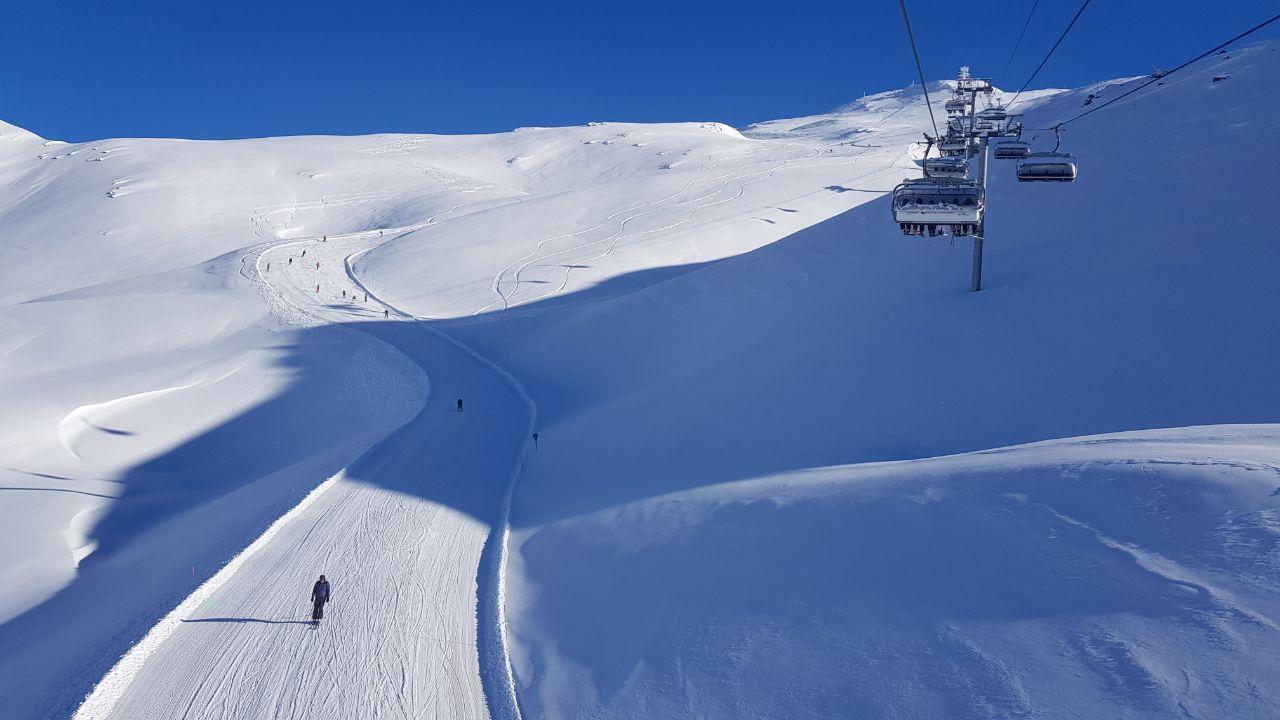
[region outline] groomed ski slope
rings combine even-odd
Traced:
[[[5,290],[26,304],[6,309],[10,368],[31,379],[40,360],[65,356],[49,338],[157,333],[184,371],[141,383],[117,366],[56,360],[37,389],[14,394],[35,412],[4,458],[29,486],[97,494],[37,493],[5,538],[46,547],[35,570],[8,560],[0,570],[44,583],[10,604],[0,634],[0,690],[20,716],[67,715],[67,697],[107,676],[85,717],[506,716],[489,639],[504,631],[523,716],[1263,717],[1276,706],[1278,435],[1272,423],[1279,396],[1273,247],[1235,210],[1265,203],[1262,183],[1234,185],[1257,144],[1275,141],[1242,119],[1274,115],[1275,46],[1263,44],[1211,63],[1106,121],[1070,132],[1083,174],[1070,188],[1018,187],[997,163],[990,202],[987,291],[967,294],[968,244],[898,236],[881,195],[915,171],[911,145],[927,121],[916,90],[876,94],[828,115],[756,125],[743,137],[721,125],[598,125],[473,137],[309,138],[198,144],[138,141],[137,169],[94,202],[133,201],[123,216],[183,229],[181,242],[145,244],[159,229],[90,230],[84,218],[110,218],[86,199],[102,177],[48,165],[88,153],[109,165],[115,142],[58,149],[20,132],[4,133],[23,152],[49,146],[50,157],[0,156],[28,192],[0,217],[27,244],[36,223],[55,240]],[[156,403],[194,389],[218,398],[216,363],[198,364],[212,346],[248,377],[270,377],[265,348],[286,349],[291,378],[239,389],[236,402],[195,418]],[[190,432],[222,423],[258,458],[295,423],[285,447],[318,456],[272,477],[250,462],[219,486],[216,472],[240,446],[192,454]],[[494,628],[492,555],[506,490],[517,470],[502,628]],[[1122,92],[1107,83],[1075,92],[1037,94],[1027,108],[1030,127],[1076,111],[1087,92]],[[329,621],[316,630],[300,623],[316,573],[335,582]],[[156,375],[158,351],[131,354],[135,376]],[[87,209],[51,219],[46,203],[62,195]],[[89,241],[112,243],[121,263],[94,262]],[[195,493],[173,467],[210,468]],[[113,676],[106,671],[131,645],[145,656]],[[278,409],[256,422],[236,424],[240,407]],[[65,617],[82,630],[36,644]],[[270,523],[329,476],[323,488],[277,526]],[[107,398],[85,399],[103,383],[136,386]],[[6,261],[23,268],[27,247],[8,244]],[[200,177],[221,178],[207,208]],[[363,381],[330,398],[334,381],[349,376]],[[192,537],[202,564],[185,572]],[[67,524],[87,508],[103,519]],[[216,569],[249,546],[225,576]]]
[[[310,718],[344,707],[360,716],[489,718],[481,685],[477,631],[477,580],[481,555],[500,516],[504,494],[528,434],[524,401],[493,369],[443,337],[398,314],[394,323],[358,322],[382,316],[383,305],[364,299],[364,291],[346,275],[345,258],[370,240],[368,233],[354,237],[286,243],[268,249],[255,260],[270,299],[284,317],[343,324],[373,334],[429,369],[431,393],[421,413],[321,487],[301,511],[283,523],[232,574],[204,592],[205,601],[179,610],[182,617],[140,664],[125,659],[123,673],[111,678],[80,708],[76,718],[170,718],[216,718],[237,717]],[[319,572],[325,572],[335,589],[326,619],[318,628],[309,625],[309,587]],[[452,408],[459,396],[468,404],[463,413]]]

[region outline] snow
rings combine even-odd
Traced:
[[[1274,708],[1280,443],[1275,244],[1242,211],[1264,204],[1267,175],[1245,159],[1275,152],[1274,42],[1215,59],[1068,128],[1063,143],[1083,167],[1074,185],[1017,185],[1012,162],[991,160],[985,291],[968,294],[969,243],[901,236],[883,194],[917,169],[926,115],[918,88],[874,94],[830,113],[733,129],[718,123],[605,123],[472,136],[300,137],[221,142],[139,139],[60,144],[0,123],[0,355],[0,490],[0,694],[15,717],[523,717],[783,716],[792,717],[1266,717]],[[1134,79],[1022,95],[1026,128],[1044,127],[1125,90]],[[334,583],[334,599],[318,629],[304,622],[311,581],[322,572]],[[1028,130],[1033,151],[1051,149],[1051,135]]]

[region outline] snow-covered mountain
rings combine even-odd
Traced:
[[[1267,717],[1277,705],[1280,407],[1277,250],[1252,213],[1266,205],[1276,106],[1277,46],[1267,42],[1209,60],[1069,127],[1062,141],[1080,160],[1080,179],[1070,186],[1018,185],[1005,161],[991,164],[985,291],[968,294],[969,243],[903,237],[890,219],[885,192],[915,174],[928,115],[918,88],[869,96],[828,114],[752,125],[603,123],[479,136],[296,137],[224,142],[125,139],[66,145],[0,124],[0,392],[8,409],[0,424],[0,694],[16,717],[230,718],[342,716]],[[1022,95],[1027,128],[1047,128],[1138,80]],[[330,615],[318,629],[302,621],[312,579],[322,572],[335,583]],[[1052,147],[1052,133],[1028,130],[1036,150]]]

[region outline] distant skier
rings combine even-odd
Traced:
[[[384,319],[390,318],[389,317],[389,311],[388,309],[384,309]]]
[[[317,295],[320,291],[320,286],[321,285],[317,284],[316,289],[316,290]]]
[[[292,257],[291,257],[289,258],[288,259],[288,265],[292,266]]]
[[[271,265],[271,264],[267,262],[266,269],[269,273]]]
[[[535,449],[536,449],[538,445],[539,433],[535,432],[532,434],[532,438],[535,445]]]
[[[317,261],[316,266],[316,270],[319,270],[320,268],[320,262]]]
[[[458,412],[462,412],[463,410],[463,399],[459,398],[458,398],[456,402]]]
[[[305,248],[302,252],[301,257],[305,257],[306,253],[306,252]]]
[[[311,598],[313,603],[312,622],[318,624],[323,616],[323,607],[329,601],[331,594],[330,585],[325,576],[320,574],[319,580],[314,584]]]

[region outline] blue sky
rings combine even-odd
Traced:
[[[916,77],[896,0],[826,3],[674,2],[419,2],[387,0],[287,2],[14,1],[0,29],[0,118],[54,139],[78,140],[130,136],[226,138],[289,134],[399,132],[492,132],[527,125],[565,125],[597,120],[720,120],[734,125],[825,111],[866,93],[909,85]],[[1032,87],[1067,87],[1174,65],[1277,12],[1275,0],[1143,2],[1124,0],[1095,0]],[[960,64],[970,64],[978,75],[999,75],[1031,7],[1031,0],[966,3],[907,0],[929,79],[951,78]],[[1019,87],[1079,6],[1079,0],[1042,0],[1002,87]],[[1258,37],[1280,35],[1279,22]]]

